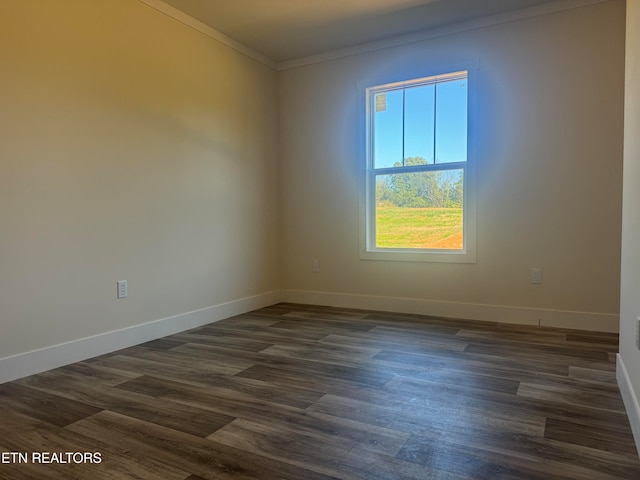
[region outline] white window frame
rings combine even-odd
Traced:
[[[451,263],[476,263],[476,212],[474,120],[475,112],[475,73],[470,69],[453,69],[448,72],[387,82],[381,82],[371,86],[363,86],[358,89],[365,101],[365,120],[364,125],[366,144],[364,151],[361,172],[360,207],[360,258],[366,260],[378,260]],[[405,167],[374,168],[372,124],[374,95],[380,92],[423,84],[436,83],[461,78],[465,73],[467,80],[467,158],[465,162],[433,164]],[[381,248],[375,246],[375,191],[375,175],[449,170],[462,169],[464,177],[463,190],[463,248],[459,250],[445,249]]]

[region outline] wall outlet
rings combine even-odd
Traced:
[[[128,296],[128,287],[127,280],[121,280],[117,281],[117,297],[118,299],[125,298]]]
[[[315,273],[319,273],[319,261],[317,260],[313,260],[312,263],[312,272]]]
[[[532,268],[531,271],[531,283],[534,284],[541,284],[542,282],[542,269],[540,268]]]

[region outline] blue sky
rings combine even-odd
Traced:
[[[467,148],[467,79],[460,79],[441,83],[404,88],[404,110],[403,107],[403,90],[394,90],[375,94],[374,103],[374,134],[375,168],[391,167],[395,162],[402,161],[404,147],[404,158],[420,156],[426,159],[428,164],[434,163],[434,122],[435,124],[435,159],[437,163],[465,161]]]

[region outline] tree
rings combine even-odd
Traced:
[[[428,172],[402,173],[386,175],[376,186],[376,199],[377,203],[409,208],[461,208],[463,197],[463,177],[455,171],[430,171]],[[404,166],[427,165],[426,159],[420,157],[409,157],[405,159]],[[400,162],[396,162],[395,167],[403,166]]]

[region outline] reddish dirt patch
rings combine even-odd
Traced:
[[[459,231],[459,233],[432,243],[424,247],[428,248],[447,249],[454,249],[461,250],[463,247],[463,233]]]

